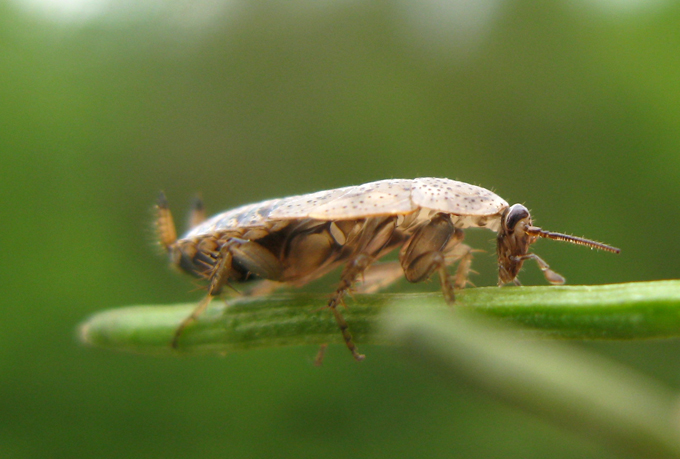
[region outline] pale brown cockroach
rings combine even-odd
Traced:
[[[206,220],[200,203],[195,206],[191,220],[193,227],[183,238],[177,239],[174,224],[164,196],[159,198],[157,224],[161,244],[169,253],[172,263],[190,274],[208,280],[208,294],[178,327],[171,344],[176,348],[182,331],[201,314],[226,285],[260,279],[301,286],[344,264],[339,286],[326,304],[334,315],[347,346],[356,360],[364,360],[353,342],[347,324],[337,307],[356,281],[363,276],[381,277],[387,265],[396,266],[411,283],[428,279],[436,270],[439,276],[444,297],[450,304],[455,299],[454,290],[466,287],[473,251],[463,243],[463,229],[472,227],[487,228],[497,233],[497,251],[499,270],[499,286],[511,282],[518,285],[517,276],[525,259],[535,259],[550,284],[562,284],[566,279],[550,269],[548,264],[527,249],[539,238],[559,240],[617,253],[619,249],[594,241],[544,230],[533,225],[529,211],[521,204],[511,205],[489,190],[462,182],[438,178],[384,180],[360,185],[265,201],[236,208]],[[371,265],[396,247],[400,249],[398,263]],[[447,265],[459,261],[455,276],[448,273]]]

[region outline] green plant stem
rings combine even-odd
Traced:
[[[394,303],[407,304],[417,313],[432,310],[470,309],[520,326],[524,335],[570,339],[625,339],[668,338],[680,336],[680,280],[589,286],[478,288],[461,290],[453,307],[446,305],[440,294],[393,294],[359,295],[342,312],[357,343],[388,344],[394,340],[377,326],[381,313]],[[83,341],[94,346],[152,354],[226,352],[251,348],[310,344],[341,343],[342,339],[332,315],[324,307],[328,296],[301,294],[255,298],[235,298],[227,308],[222,301],[215,301],[203,315],[183,332],[177,351],[169,345],[177,326],[194,308],[195,304],[164,306],[135,306],[100,312],[81,325],[80,334]]]
[[[608,360],[570,347],[564,343],[516,339],[520,336],[584,339],[616,339],[667,338],[680,336],[680,280],[597,286],[498,288],[469,289],[459,293],[455,307],[446,306],[440,295],[430,294],[358,296],[344,313],[357,343],[395,343],[427,371],[438,373],[453,384],[466,382],[476,389],[566,429],[588,436],[594,441],[630,456],[653,459],[680,459],[679,403],[676,395],[652,381]],[[342,342],[342,337],[332,316],[324,307],[326,295],[294,295],[260,298],[241,298],[226,307],[218,302],[183,332],[177,351],[168,346],[177,326],[196,305],[130,307],[102,312],[92,317],[81,326],[81,338],[87,343],[102,347],[152,354],[226,352],[249,348]]]

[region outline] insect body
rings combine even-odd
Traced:
[[[159,199],[157,224],[161,243],[169,252],[172,263],[191,274],[209,281],[207,296],[177,328],[172,344],[175,348],[183,329],[200,315],[225,285],[261,279],[299,286],[322,276],[340,265],[344,265],[339,286],[326,305],[332,311],[347,345],[356,360],[362,360],[338,307],[358,279],[372,272],[380,273],[383,265],[372,263],[399,247],[399,267],[410,282],[421,282],[437,271],[445,299],[454,302],[454,290],[465,287],[472,259],[472,249],[462,242],[465,228],[474,227],[487,228],[497,233],[497,250],[499,269],[499,285],[511,282],[520,285],[516,278],[525,260],[534,258],[550,284],[562,284],[565,280],[536,255],[528,252],[530,245],[541,237],[564,241],[617,253],[619,249],[593,241],[543,230],[533,225],[528,210],[519,203],[512,206],[491,191],[461,182],[437,178],[386,180],[292,197],[270,200],[237,208],[204,220],[202,206],[195,206],[191,220],[195,226],[181,239],[177,239],[173,222],[164,195]],[[455,275],[448,274],[447,266],[457,262],[458,266]]]

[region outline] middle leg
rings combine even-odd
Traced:
[[[349,262],[347,264],[342,272],[340,285],[329,300],[328,307],[332,312],[344,339],[345,343],[355,360],[360,361],[365,360],[365,355],[359,353],[357,348],[354,342],[347,323],[338,309],[339,304],[344,306],[344,296],[351,291],[352,286],[369,266],[374,259],[370,256],[361,254],[357,256]]]
[[[364,273],[375,260],[393,248],[401,237],[396,234],[396,217],[366,219],[360,231],[356,232],[356,237],[344,246],[351,251],[348,262],[342,272],[340,284],[329,300],[328,305],[335,318],[347,347],[358,362],[366,357],[359,353],[348,327],[347,323],[338,309],[338,305],[344,305],[344,298],[346,294],[351,292],[352,287],[356,281],[363,277]]]

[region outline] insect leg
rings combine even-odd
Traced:
[[[216,256],[217,262],[208,274],[208,278],[210,282],[208,289],[208,293],[204,299],[200,302],[191,314],[182,321],[175,331],[171,344],[172,348],[177,348],[180,337],[186,327],[197,319],[206,309],[214,297],[220,293],[224,285],[228,282],[231,271],[232,257],[229,244],[224,244]]]
[[[334,316],[347,346],[357,362],[362,360],[366,357],[359,353],[354,343],[346,321],[338,309],[339,304],[344,305],[344,296],[351,291],[353,284],[362,277],[371,263],[391,249],[395,243],[396,217],[386,217],[370,218],[362,221],[355,225],[355,230],[349,236],[340,238],[333,235],[330,227],[327,238],[337,241],[342,238],[346,255],[343,255],[348,261],[341,275],[340,285],[329,300],[328,305]],[[336,232],[341,230],[336,227]]]
[[[533,253],[529,253],[527,254],[516,258],[520,260],[534,259],[543,273],[547,281],[551,284],[556,285],[560,285],[565,283],[566,279],[562,276],[551,269],[547,263],[537,255]]]
[[[472,285],[468,278],[471,272],[476,273],[471,267],[473,256],[473,252],[477,251],[465,244],[460,243],[460,239],[455,237],[450,240],[449,245],[444,252],[447,265],[451,265],[458,260],[458,265],[455,276],[454,289],[460,289],[465,288],[466,285],[470,284]]]
[[[400,253],[400,262],[407,280],[411,282],[419,282],[429,278],[434,272],[438,270],[443,293],[447,302],[451,303],[455,301],[454,288],[467,282],[467,274],[472,255],[464,253],[458,256],[457,247],[463,238],[463,231],[453,225],[448,215],[440,213],[436,215],[427,223],[417,229],[402,249]],[[455,255],[454,259],[461,258],[462,265],[459,269],[459,273],[454,281],[447,271],[447,264],[446,253]]]
[[[176,330],[172,343],[172,347],[177,347],[178,341],[184,329],[188,325],[197,319],[210,303],[213,297],[217,296],[230,279],[244,280],[253,275],[261,278],[275,281],[280,279],[282,268],[281,264],[277,257],[264,247],[256,242],[235,237],[231,237],[223,242],[218,252],[208,256],[216,261],[205,275],[209,279],[208,296],[202,300],[190,316],[185,319]],[[208,267],[211,263],[205,263]]]
[[[358,361],[364,360],[365,356],[359,353],[357,348],[354,343],[347,323],[337,307],[340,303],[344,305],[343,298],[350,290],[352,285],[368,267],[374,258],[364,254],[359,254],[348,262],[342,273],[340,285],[329,301],[328,306],[331,310],[341,331],[344,340],[353,357]]]
[[[198,305],[192,312],[192,313],[183,320],[180,324],[175,331],[171,344],[171,348],[177,349],[179,343],[179,339],[183,332],[186,327],[197,319],[206,309],[214,297],[211,295],[207,295]]]
[[[232,263],[241,267],[249,274],[253,274],[261,278],[275,281],[280,280],[283,272],[283,266],[279,259],[270,251],[256,242],[233,237],[225,244],[233,257]]]

